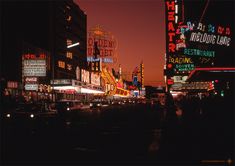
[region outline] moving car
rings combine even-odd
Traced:
[[[54,108],[53,109],[52,103],[20,103],[14,110],[7,112],[6,112],[4,116],[7,118],[14,118],[20,119],[24,118],[34,119],[40,117],[48,117],[55,116],[57,112]]]

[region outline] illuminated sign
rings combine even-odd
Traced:
[[[72,69],[72,65],[71,64],[67,64],[67,70],[71,71]]]
[[[88,59],[87,57],[88,62],[93,62],[94,52],[95,52],[94,43],[97,42],[97,44],[99,51],[99,57],[102,58],[102,62],[107,63],[112,63],[114,62],[113,59],[116,59],[116,53],[117,41],[116,41],[111,33],[104,30],[99,26],[97,26],[93,28],[88,32],[88,37],[87,44],[88,48],[87,49],[87,53]]]
[[[166,39],[168,44],[167,45],[167,52],[170,53],[174,53],[176,48],[175,41],[174,43],[175,33],[175,1],[173,0],[167,0],[166,3],[166,10],[167,14],[166,16],[167,30],[167,34]]]
[[[100,75],[97,73],[91,72],[91,84],[100,86]]]
[[[27,53],[29,54],[24,54],[22,58],[25,59],[46,59],[46,55],[43,53],[39,54],[38,56],[34,54],[31,54]]]
[[[188,57],[169,57],[169,63],[178,64],[189,63],[193,63],[192,59]]]
[[[216,44],[221,45],[230,46],[230,42],[231,38],[224,36],[210,34],[198,32],[193,32],[190,37],[190,41],[203,43],[210,44]]]
[[[144,65],[145,64],[141,63],[140,68],[141,72],[140,70],[141,80],[141,87],[144,88]]]
[[[36,77],[25,77],[25,83],[37,83],[38,82],[38,78]]]
[[[51,80],[50,83],[53,85],[71,85],[72,83],[73,82],[69,79],[53,79],[55,80]]]
[[[178,71],[189,71],[194,69],[195,68],[194,64],[176,64],[175,66]]]
[[[43,76],[41,77],[46,76],[46,60],[29,60],[25,59],[27,60],[23,60],[23,76],[40,76],[38,77]]]
[[[13,81],[8,81],[7,84],[7,88],[18,88],[18,83]]]
[[[167,82],[168,85],[170,85],[174,84],[174,80],[172,79],[168,79]]]
[[[49,85],[44,84],[40,84],[38,88],[39,90],[39,92],[51,92],[52,91],[52,87]]]
[[[81,81],[86,83],[90,83],[90,76],[89,71],[87,71],[83,69],[81,71]]]
[[[107,63],[113,63],[113,59],[111,58],[97,58],[91,57],[87,57],[87,62],[97,62],[101,59],[102,62]]]
[[[25,84],[25,90],[36,91],[38,91],[38,84]]]
[[[185,48],[184,51],[184,55],[189,55],[198,56],[211,57],[215,57],[215,51],[210,51],[206,50],[196,49]]]
[[[181,41],[178,40],[176,43],[176,31],[178,19],[178,6],[176,6],[177,4],[175,0],[165,0],[166,21],[165,24],[166,22],[166,64],[167,68],[165,73],[168,73],[165,75],[170,75],[174,74],[174,67],[169,61],[169,57],[174,57],[176,56],[175,53],[182,45],[181,44],[183,40]]]
[[[172,77],[175,83],[183,83],[187,80],[188,76],[176,76]]]
[[[136,86],[138,85],[138,77],[137,76],[133,76],[133,85]]]
[[[60,61],[59,59],[58,63],[58,67],[61,68],[65,69],[65,62],[64,61]]]

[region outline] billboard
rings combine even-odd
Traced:
[[[44,59],[35,59],[31,60],[33,59],[27,60],[29,59],[24,59],[23,62],[23,75],[26,76],[32,76],[45,77],[46,75],[46,60]]]
[[[117,60],[117,55],[116,51],[117,47],[117,42],[113,35],[109,32],[105,31],[101,26],[96,26],[92,28],[91,28],[88,33],[87,46],[87,61],[90,62],[98,61],[97,58],[94,57],[96,49],[94,46],[96,41],[99,51],[99,55],[98,59],[101,59],[102,63],[115,63]]]
[[[22,58],[22,80],[24,85],[24,89],[28,91],[38,91],[39,88],[38,84],[39,82],[39,78],[45,78],[47,75],[47,71],[48,55],[44,52],[42,50],[38,51],[35,49],[34,51],[31,47],[32,50],[31,51],[29,46],[27,52],[23,53]],[[33,53],[28,53],[31,52]]]
[[[100,78],[101,80],[100,74],[92,72],[91,73],[91,84],[99,86],[101,85],[100,82]]]
[[[90,83],[90,75],[89,71],[85,70],[86,69],[81,69],[81,81],[86,83]]]

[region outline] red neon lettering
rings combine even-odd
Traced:
[[[88,39],[88,44],[89,46],[93,46],[93,39],[91,38]]]
[[[40,54],[39,58],[41,59],[45,59],[45,54]]]
[[[175,30],[174,26],[172,22],[169,22],[168,25],[168,31],[175,31]]]
[[[170,10],[175,10],[175,5],[174,1],[168,2],[170,1],[166,2],[167,6],[167,9],[169,10],[172,9]]]
[[[102,49],[100,49],[100,55],[102,58],[104,54],[104,50]]]
[[[108,41],[106,40],[104,40],[104,47],[107,47],[108,45]]]
[[[173,36],[175,36],[175,33],[168,33],[170,43],[171,42],[173,41]]]
[[[88,55],[93,55],[93,49],[92,48],[88,48]]]
[[[175,52],[175,44],[173,43],[169,43],[169,47],[167,48],[169,48],[169,52]]]
[[[99,39],[99,46],[102,47],[103,47],[104,43],[103,44],[103,40]]]
[[[174,21],[175,19],[174,14],[175,14],[174,10],[173,12],[168,12],[168,20],[170,21]]]
[[[217,33],[218,32],[220,34],[222,34],[224,30],[224,28],[219,26],[218,29]]]
[[[35,59],[35,55],[34,54],[30,54],[30,59]]]
[[[230,28],[226,28],[226,35],[230,35]]]
[[[29,59],[30,55],[29,57],[29,54],[26,54],[24,55],[25,59]]]
[[[113,47],[114,46],[114,42],[113,41],[109,41],[109,47]]]

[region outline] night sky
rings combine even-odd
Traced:
[[[136,66],[140,64],[141,60],[143,60],[145,67],[145,85],[164,85],[163,71],[165,48],[165,24],[164,5],[164,1],[160,0],[91,0],[75,0],[80,7],[87,15],[87,19],[88,29],[98,24],[102,26],[106,30],[110,32],[114,35],[118,42],[117,55],[118,53],[118,61],[117,63],[122,65],[122,71],[132,72]]]

